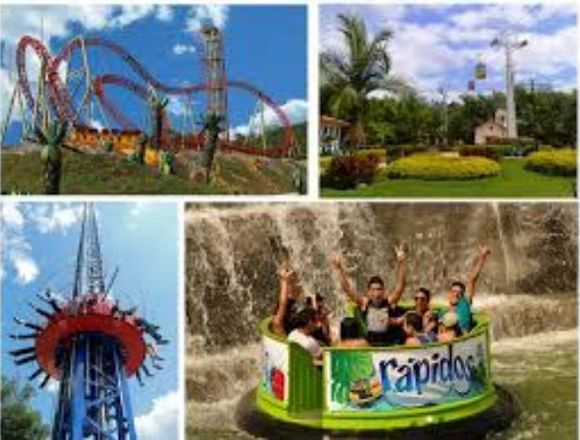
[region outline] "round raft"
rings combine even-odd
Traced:
[[[270,318],[261,323],[262,343],[261,379],[257,389],[242,399],[238,407],[237,418],[239,427],[254,435],[267,438],[320,438],[321,432],[336,435],[377,436],[389,439],[426,439],[443,438],[447,439],[484,438],[487,433],[507,428],[517,413],[517,406],[509,394],[493,384],[490,369],[491,358],[490,352],[489,320],[486,315],[479,313],[474,316],[477,325],[469,334],[450,343],[435,343],[417,347],[402,346],[355,348],[325,347],[322,367],[315,366],[309,354],[301,347],[275,335],[270,330]]]

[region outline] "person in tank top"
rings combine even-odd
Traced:
[[[399,320],[391,318],[391,309],[396,307],[404,292],[406,281],[406,255],[402,246],[397,246],[395,250],[397,265],[396,283],[393,291],[389,293],[386,289],[384,281],[380,276],[372,276],[367,283],[367,294],[361,294],[357,293],[346,272],[341,256],[337,254],[331,255],[331,263],[338,276],[342,290],[352,302],[356,304],[356,308],[362,313],[362,320],[365,328],[367,341],[373,346],[390,345],[394,343],[389,336],[393,332],[389,332],[389,325],[400,325]]]

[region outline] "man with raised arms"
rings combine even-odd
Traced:
[[[341,256],[337,254],[332,255],[331,260],[332,265],[338,275],[342,289],[362,313],[368,341],[371,345],[388,345],[394,343],[390,339],[388,330],[390,324],[400,325],[399,320],[393,319],[390,315],[391,310],[397,305],[404,291],[406,282],[406,266],[405,262],[406,256],[402,246],[397,246],[395,250],[397,265],[396,286],[390,294],[386,290],[384,280],[379,276],[375,275],[370,278],[367,285],[367,294],[358,294],[352,284],[346,272]]]

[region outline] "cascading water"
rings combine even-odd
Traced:
[[[469,269],[479,243],[491,245],[493,251],[479,281],[475,307],[489,311],[492,317],[498,376],[512,383],[514,368],[529,372],[534,359],[543,357],[522,347],[515,358],[502,346],[535,339],[529,335],[555,335],[545,339],[544,359],[552,346],[564,351],[571,345],[576,346],[577,205],[557,203],[523,204],[456,203],[452,204],[368,204],[362,203],[190,205],[186,213],[187,257],[187,287],[186,300],[189,351],[187,373],[190,438],[211,439],[240,438],[234,422],[235,407],[241,395],[255,386],[258,380],[259,340],[258,322],[271,313],[276,303],[278,284],[276,273],[278,264],[288,260],[299,275],[304,292],[326,294],[337,315],[341,314],[344,299],[327,259],[332,252],[342,253],[353,280],[362,292],[369,275],[380,274],[392,287],[394,274],[394,246],[403,243],[408,251],[408,286],[405,296],[411,298],[413,288],[424,286],[441,296],[451,280],[464,278]],[[525,419],[526,426],[503,438],[515,439],[535,429],[536,416]],[[575,347],[566,354],[570,365],[576,365]],[[544,426],[532,438],[550,438],[542,434],[551,431]],[[534,372],[545,366],[537,364]]]

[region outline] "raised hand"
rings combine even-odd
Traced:
[[[278,275],[281,280],[287,281],[291,278],[295,271],[286,264],[281,264],[278,270]]]
[[[333,253],[330,258],[331,263],[332,265],[335,269],[339,270],[343,268],[343,263],[341,255],[338,253]]]
[[[404,249],[404,245],[400,244],[402,245],[395,246],[394,249],[396,257],[397,262],[403,262],[406,258],[406,253]]]
[[[491,255],[491,249],[486,245],[478,245],[478,255],[481,257],[487,257],[490,253]]]

